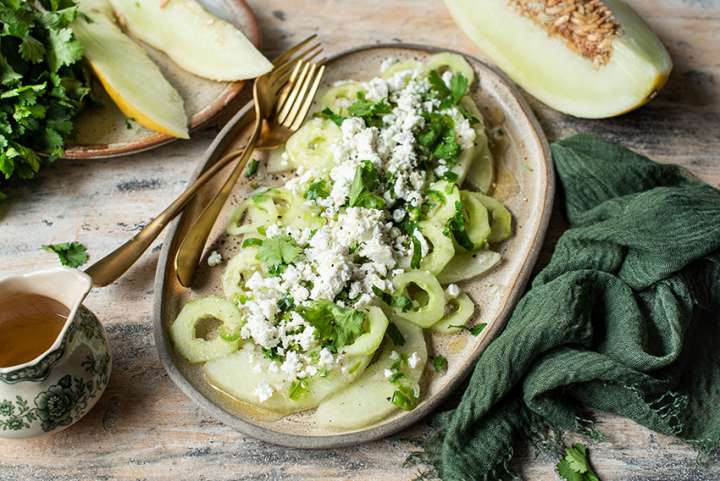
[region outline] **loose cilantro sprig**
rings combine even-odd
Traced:
[[[73,0],[43,0],[36,2],[15,0],[0,2],[0,19],[3,24],[0,51],[0,188],[9,181],[29,179],[35,176],[41,168],[63,155],[65,143],[74,130],[74,121],[90,91],[90,74],[80,60],[84,50],[70,27],[77,16],[77,8]],[[5,197],[0,191],[0,200]]]
[[[468,326],[464,324],[462,325],[450,325],[449,327],[453,328],[457,328],[468,331],[472,336],[478,336],[485,328],[487,324],[485,323],[479,323],[472,326]]]
[[[380,185],[379,174],[375,166],[369,161],[365,161],[357,168],[349,194],[349,207],[359,207],[375,209],[382,209],[385,205],[384,199],[374,193]]]
[[[565,456],[556,466],[557,471],[560,476],[567,481],[600,481],[599,477],[594,471],[590,465],[588,457],[588,451],[585,445],[578,443],[573,446],[565,449]]]
[[[260,261],[264,263],[268,271],[271,276],[276,276],[282,273],[288,265],[297,259],[302,252],[302,248],[298,246],[294,239],[287,235],[277,235],[263,241],[259,247],[257,257]]]
[[[323,300],[316,300],[305,306],[301,306],[298,310],[305,320],[315,328],[314,332],[315,338],[319,340],[321,345],[335,353],[344,346],[352,344],[354,340],[365,332],[366,315],[359,311],[339,306],[331,301]]]
[[[55,253],[58,257],[62,265],[73,268],[79,267],[86,263],[89,258],[87,251],[84,245],[78,242],[67,242],[58,244],[44,245],[43,244],[42,249],[48,252]]]

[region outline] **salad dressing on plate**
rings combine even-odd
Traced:
[[[36,294],[18,294],[0,299],[0,368],[15,366],[33,360],[52,346],[65,324],[70,310],[58,301]]]

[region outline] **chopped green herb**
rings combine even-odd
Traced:
[[[366,318],[365,314],[359,311],[339,306],[328,300],[315,300],[305,306],[301,306],[298,310],[305,320],[315,328],[314,334],[323,346],[335,352],[345,346],[353,343],[355,339],[365,332]]]
[[[335,113],[328,107],[327,107],[317,114],[315,114],[319,117],[324,118],[330,120],[336,124],[336,125],[340,126],[345,119],[345,117]]]
[[[380,197],[373,193],[379,186],[379,175],[377,170],[371,161],[365,161],[357,168],[349,194],[349,207],[361,207],[375,209],[382,209],[385,205],[385,201]]]
[[[429,82],[441,101],[440,108],[445,109],[449,108],[458,104],[468,91],[469,83],[466,77],[460,73],[453,74],[450,80],[450,86],[448,87],[443,80],[437,70],[434,70],[429,73],[428,78]]]
[[[461,201],[456,201],[455,206],[455,215],[449,219],[447,223],[447,228],[454,238],[457,243],[468,251],[474,250],[475,246],[467,234],[465,217],[463,211],[463,207]]]
[[[410,263],[412,269],[419,269],[422,257],[422,251],[421,244],[415,233],[411,238],[412,243],[413,247],[413,251],[411,261],[411,265]],[[419,233],[419,230],[414,232]]]
[[[289,388],[289,398],[294,401],[299,400],[304,394],[308,392],[308,384],[306,380],[302,379],[300,380],[296,380],[292,382]]]
[[[389,306],[394,307],[401,310],[401,311],[406,312],[412,306],[412,301],[408,297],[401,295],[392,295],[387,293],[380,289],[376,286],[372,286],[372,290],[374,294],[380,298],[383,302]]]
[[[396,325],[392,321],[388,325],[386,332],[392,341],[394,345],[399,346],[403,346],[406,342],[405,338]]]
[[[399,389],[394,392],[391,401],[394,405],[401,409],[408,411],[412,410],[417,405],[418,399],[412,389],[405,386],[400,386]]]
[[[455,328],[459,328],[465,330],[467,330],[470,334],[474,336],[478,336],[484,329],[486,327],[486,323],[479,323],[477,324],[472,326],[462,325],[450,325],[449,327]]]
[[[281,312],[285,312],[289,311],[295,307],[295,303],[293,297],[288,294],[277,301],[277,305]]]
[[[73,268],[79,267],[86,263],[89,258],[87,251],[84,245],[78,242],[68,242],[42,246],[42,249],[48,252],[56,253],[62,265]]]
[[[392,107],[383,101],[373,102],[366,99],[365,91],[359,91],[357,94],[357,99],[348,109],[348,113],[350,117],[359,117],[363,119],[367,126],[381,127],[382,123],[382,118],[384,115],[392,112]]]
[[[444,173],[441,177],[442,179],[447,181],[450,182],[456,182],[459,178],[458,174],[452,171],[448,170],[448,171]]]
[[[243,240],[242,244],[242,248],[246,248],[255,246],[259,246],[263,244],[263,240],[262,240],[258,238],[247,238]]]
[[[567,481],[600,481],[599,477],[594,471],[590,465],[588,457],[588,451],[585,445],[578,443],[571,447],[565,449],[565,456],[556,466],[557,471],[560,476]]]
[[[452,164],[455,162],[460,152],[460,147],[457,142],[454,122],[450,116],[438,113],[427,113],[423,115],[425,122],[425,126],[419,134],[417,138],[419,144],[423,151],[432,159],[443,159]]]
[[[250,178],[256,174],[258,170],[259,164],[259,160],[255,159],[251,159],[250,163],[248,165],[245,170],[244,175],[246,178]]]
[[[277,235],[263,241],[259,248],[257,256],[258,260],[264,263],[271,275],[278,275],[282,273],[287,265],[291,263],[299,257],[302,252],[302,248],[298,246],[293,238],[287,235]]]
[[[322,179],[311,184],[308,189],[304,195],[304,199],[311,200],[322,199],[327,198],[330,194],[330,189],[326,180]]]
[[[431,357],[432,364],[436,372],[443,373],[447,371],[448,363],[447,359],[441,355]]]
[[[125,126],[127,130],[131,130],[133,127],[132,123],[130,119],[126,118],[125,121]]]
[[[285,359],[273,348],[262,348],[263,356],[272,361],[282,361]]]

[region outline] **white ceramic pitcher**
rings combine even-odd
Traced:
[[[68,308],[69,312],[66,322],[52,345],[44,352],[31,361],[15,366],[0,368],[0,437],[11,438],[25,438],[58,431],[68,427],[80,419],[92,408],[107,386],[111,370],[111,357],[104,329],[94,314],[83,306],[82,302],[92,286],[91,277],[80,271],[66,267],[18,276],[13,276],[0,279],[0,292],[4,297],[25,294],[37,294],[56,300]]]

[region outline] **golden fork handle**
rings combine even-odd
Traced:
[[[197,192],[211,179],[238,156],[240,150],[236,149],[217,161],[201,175],[170,205],[131,239],[115,250],[91,266],[85,271],[92,279],[94,287],[101,287],[111,284],[131,267],[165,228],[183,209],[194,197]],[[254,110],[250,108],[239,122],[244,125],[252,114],[254,116]],[[249,149],[243,149],[244,153]]]
[[[260,136],[262,124],[262,120],[257,114],[257,105],[255,126],[242,154],[232,172],[211,202],[203,211],[187,232],[178,249],[175,259],[175,267],[179,283],[185,287],[189,287],[191,283],[203,252],[205,245],[218,217],[240,176],[244,172],[247,162],[253,153],[254,147]]]

